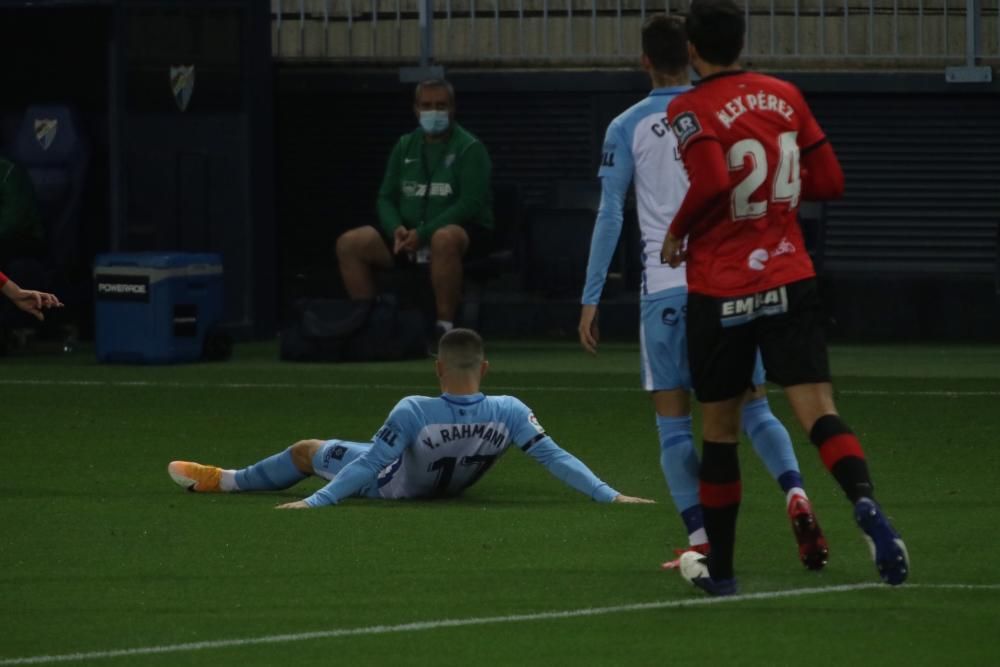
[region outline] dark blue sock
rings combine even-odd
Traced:
[[[796,488],[804,489],[802,478],[800,473],[795,470],[789,470],[779,476],[777,480],[783,491],[787,494],[791,489]]]
[[[680,515],[684,523],[688,533],[690,535],[704,528],[704,522],[702,508],[700,503],[681,511]]]

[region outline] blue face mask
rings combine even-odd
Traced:
[[[449,128],[449,115],[447,111],[428,110],[430,111],[419,111],[419,119],[420,125],[424,132],[430,135],[438,135],[443,133]]]

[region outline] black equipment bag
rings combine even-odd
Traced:
[[[386,361],[425,357],[427,353],[425,316],[418,310],[402,309],[391,295],[383,295],[375,299],[362,301],[322,299],[301,299],[295,303],[295,321],[280,333],[280,358],[289,361],[327,361],[340,362],[363,361]]]

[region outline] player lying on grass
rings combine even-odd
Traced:
[[[650,503],[654,501],[622,495],[600,479],[577,458],[560,448],[547,434],[527,406],[512,396],[486,396],[480,392],[480,384],[488,368],[479,334],[468,329],[453,329],[440,338],[436,369],[442,392],[440,397],[409,396],[399,401],[370,444],[336,440],[303,440],[276,454],[242,470],[227,470],[185,461],[170,462],[167,470],[175,482],[194,492],[272,491],[288,488],[313,474],[332,481],[304,500],[281,504],[279,508],[308,508],[336,504],[348,497],[411,499],[457,496],[480,479],[513,443],[569,486],[599,502]]]

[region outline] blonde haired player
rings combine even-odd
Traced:
[[[552,475],[597,502],[650,503],[654,501],[622,495],[598,477],[581,461],[558,446],[524,403],[512,396],[487,396],[480,392],[480,384],[488,369],[480,336],[470,329],[453,329],[441,337],[435,368],[442,392],[438,397],[408,396],[398,403],[368,444],[341,440],[303,440],[276,454],[242,470],[229,470],[183,461],[170,462],[167,470],[175,482],[195,492],[269,491],[287,488],[313,474],[331,480],[327,485],[303,500],[278,505],[285,509],[303,509],[334,505],[349,497],[404,499],[458,496],[480,479],[511,446],[516,446],[547,468]]]

